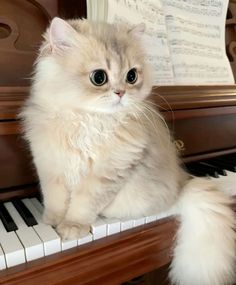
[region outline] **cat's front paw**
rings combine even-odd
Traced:
[[[62,215],[50,210],[45,210],[43,214],[43,217],[42,218],[44,223],[50,225],[54,226],[54,227],[61,223],[62,219],[63,219],[63,215]]]
[[[89,225],[85,225],[73,223],[71,222],[64,221],[58,225],[56,229],[62,240],[67,240],[78,239],[85,236],[89,233],[90,227]]]

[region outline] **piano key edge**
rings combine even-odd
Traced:
[[[93,280],[94,284],[110,284],[111,280],[108,276],[112,274],[112,278],[119,278],[118,283],[133,278],[143,272],[143,273],[151,271],[170,262],[174,239],[177,227],[177,221],[173,218],[170,217],[147,224],[110,236],[58,253],[4,270],[0,271],[0,284],[16,285],[19,284],[30,285],[41,284],[50,285],[51,280],[55,280],[53,284],[61,283],[64,279],[70,285],[74,284],[78,285],[80,280],[84,284],[89,284]]]

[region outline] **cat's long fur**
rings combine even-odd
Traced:
[[[216,189],[212,182],[202,179],[190,179],[179,166],[178,159],[166,128],[160,115],[145,101],[151,89],[152,82],[149,69],[144,59],[144,54],[140,41],[142,30],[141,26],[132,29],[121,25],[96,24],[83,20],[74,20],[67,23],[56,17],[47,32],[37,62],[31,94],[21,114],[23,119],[26,136],[30,144],[41,185],[45,206],[44,221],[55,226],[63,239],[78,237],[87,233],[90,225],[100,213],[108,217],[137,217],[154,214],[174,207],[179,215],[180,224],[170,274],[172,283],[182,285],[232,285],[235,277],[235,218],[230,206],[231,200]],[[107,70],[108,81],[103,87],[96,87],[90,82],[89,74],[97,68]],[[135,67],[138,71],[138,81],[131,86],[124,81],[127,71]],[[125,95],[120,99],[114,91],[124,89]]]

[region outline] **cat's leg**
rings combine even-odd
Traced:
[[[38,175],[40,181],[40,185],[43,196],[44,210],[43,217],[43,221],[47,224],[54,226],[58,225],[64,217],[69,199],[70,197],[70,193],[66,187],[65,180],[63,172],[64,162],[61,157],[63,152],[59,149],[54,141],[54,136],[52,136],[53,132],[46,132],[46,133],[42,131],[42,133],[37,133],[37,136],[32,137],[31,148]]]
[[[37,172],[39,177],[41,190],[43,195],[43,202],[44,206],[43,221],[47,224],[54,226],[60,223],[65,214],[69,198],[69,193],[65,185],[64,178],[57,166],[59,164],[55,163],[54,157],[55,157],[53,152],[49,153],[44,146],[45,151],[43,153],[41,150],[40,140],[35,147],[35,144],[33,149],[34,157],[34,162],[37,168]],[[37,145],[38,149],[35,149]]]
[[[96,207],[93,206],[94,203],[93,198],[90,194],[78,191],[79,192],[72,193],[70,203],[66,214],[64,218],[61,223],[57,226],[57,230],[63,240],[71,239],[75,239],[87,235],[90,229],[90,225],[96,220],[97,214]]]
[[[176,199],[176,186],[169,187],[166,183],[159,182],[154,180],[146,180],[140,175],[134,179],[130,179],[119,192],[113,200],[107,207],[103,209],[102,213],[105,217],[112,218],[137,218],[141,217],[146,216],[156,215],[162,212],[169,210],[171,206],[172,206]]]
[[[41,185],[41,189],[42,187],[44,206],[43,221],[47,224],[49,224],[53,226],[57,226],[62,220],[66,212],[66,208],[68,203],[69,198],[69,194],[62,180],[63,179],[58,178],[53,181],[51,180],[42,182]]]
[[[90,226],[96,219],[98,215],[102,210],[102,209],[108,205],[115,196],[115,192],[107,191],[106,187],[100,183],[97,178],[89,177],[91,178],[85,180],[82,187],[82,185],[77,189],[71,192],[71,196],[69,206],[65,216],[61,223],[57,226],[57,230],[60,235],[64,240],[69,239],[73,239],[85,236],[90,231]]]

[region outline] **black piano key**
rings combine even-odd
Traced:
[[[201,161],[188,163],[186,166],[188,172],[196,176],[211,176],[217,178],[219,177],[219,175],[227,176],[227,174],[226,170],[233,171],[231,172],[236,172],[236,154],[229,154],[224,156],[216,157],[212,158]]]
[[[221,157],[216,157],[217,160],[223,161],[227,163],[229,163],[235,165],[234,161],[228,157],[224,156],[219,156]]]
[[[198,169],[192,165],[191,166],[190,164],[186,166],[187,169],[189,173],[193,174],[194,175],[199,177],[203,177],[207,175],[206,174],[205,172],[200,170],[201,169]]]
[[[219,157],[215,159],[226,164],[227,165],[228,165],[234,168],[235,166],[236,168],[236,166],[235,162],[229,160],[225,157]]]
[[[199,162],[198,164],[198,168],[199,167],[204,171],[206,171],[206,175],[207,174],[212,177],[217,178],[219,178],[218,168],[217,170],[216,168],[206,164],[202,162]]]
[[[33,226],[38,224],[36,220],[32,214],[22,201],[17,199],[18,200],[13,200],[12,202],[15,207],[25,222],[28,226]]]
[[[35,197],[42,205],[43,203],[43,199],[42,194],[38,193],[37,194]]]
[[[220,160],[216,158],[213,158],[207,161],[210,161],[208,162],[216,166],[221,167],[221,168],[232,172],[236,172],[236,166],[233,166],[224,161]]]
[[[227,175],[225,170],[220,167],[217,166],[209,162],[203,161],[199,163],[201,164],[211,168],[217,172],[219,174],[223,176],[226,176]]]
[[[208,176],[206,175],[211,176],[217,178],[219,177],[219,175],[217,171],[213,168],[203,164],[199,162],[195,162],[189,165],[194,169],[196,170],[194,171],[198,171],[204,174],[202,175],[204,176]]]
[[[8,211],[2,203],[0,205],[0,218],[4,226],[8,233],[9,232],[18,230],[18,228],[14,221],[10,215]]]
[[[223,158],[228,161],[232,163],[236,166],[236,155],[234,152],[233,154],[229,154],[222,157],[220,158]]]

